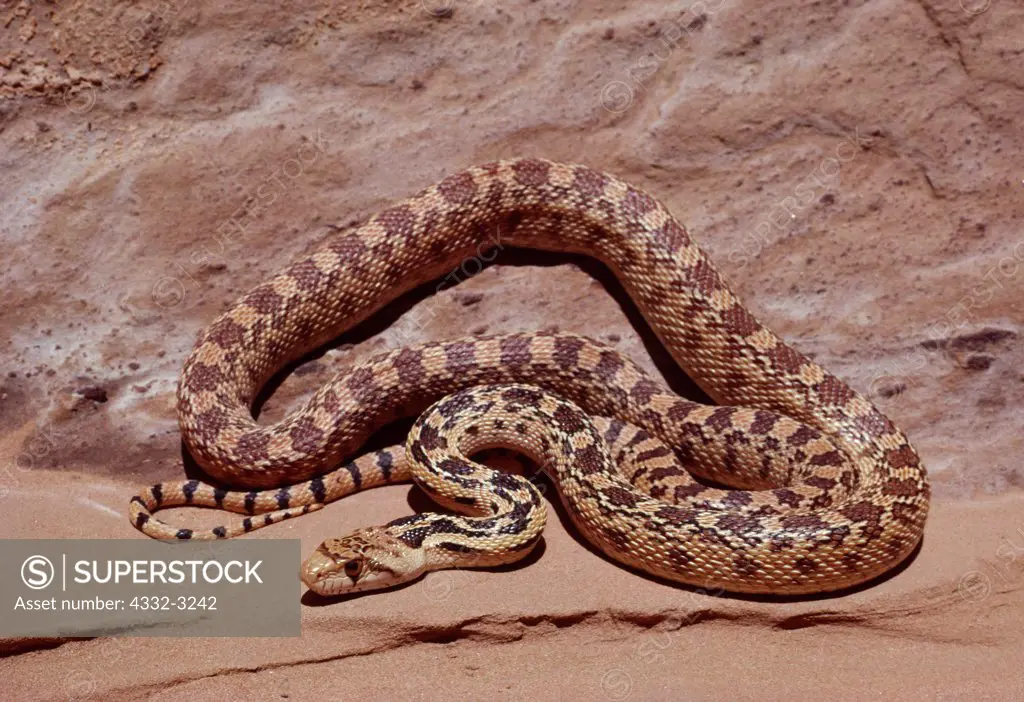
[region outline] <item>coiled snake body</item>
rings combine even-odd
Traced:
[[[617,561],[673,581],[737,592],[791,594],[836,590],[870,580],[906,558],[921,539],[930,497],[924,469],[903,433],[860,394],[777,338],[744,307],[688,233],[657,200],[613,177],[582,166],[521,159],[484,165],[456,174],[347,231],[246,296],[202,333],[185,364],[178,391],[178,412],[184,439],[193,456],[213,478],[238,490],[216,488],[194,481],[156,485],[131,500],[130,517],[134,525],[154,538],[226,538],[312,510],[353,491],[413,478],[434,500],[462,514],[417,514],[324,542],[303,565],[302,578],[315,592],[333,594],[390,586],[438,568],[491,566],[524,558],[539,540],[546,514],[538,489],[525,478],[472,462],[473,453],[498,446],[521,451],[550,473],[573,521],[585,537]],[[593,255],[611,268],[673,357],[720,406],[705,406],[681,399],[618,352],[583,337],[559,333],[519,334],[423,344],[385,353],[334,378],[300,409],[273,426],[258,426],[249,409],[258,391],[275,371],[364,319],[404,292],[436,277],[500,241],[516,246]],[[151,516],[157,508],[183,504],[214,506],[250,515],[234,524],[203,532],[169,526]],[[398,417],[414,415],[433,403],[414,425],[406,446],[371,453],[342,465],[378,427]],[[713,489],[689,474],[736,489]]]

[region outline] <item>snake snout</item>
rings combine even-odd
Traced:
[[[335,559],[322,550],[317,548],[302,565],[300,572],[300,577],[303,583],[309,588],[314,589],[322,574],[338,569]]]

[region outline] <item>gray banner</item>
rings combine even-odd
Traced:
[[[259,540],[168,542],[145,540],[0,540],[0,637],[183,636],[300,636],[300,540]]]

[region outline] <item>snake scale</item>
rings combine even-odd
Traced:
[[[614,560],[671,581],[741,593],[805,594],[841,589],[873,579],[908,557],[922,537],[930,499],[925,470],[905,435],[864,397],[775,336],[744,307],[688,232],[656,199],[612,176],[578,165],[518,158],[467,169],[333,237],[326,246],[255,288],[202,332],[184,366],[178,390],[178,413],[184,441],[197,462],[226,489],[193,481],[155,485],[130,501],[130,519],[146,535],[169,539],[227,538],[313,510],[357,490],[412,479],[450,513],[417,514],[326,541],[304,562],[301,577],[312,590],[328,595],[393,586],[438,568],[490,566],[522,559],[538,543],[545,521],[545,502],[531,481],[471,460],[480,451],[501,446],[527,456],[551,476],[574,524],[585,537]],[[302,407],[271,427],[257,424],[250,410],[256,394],[276,371],[360,322],[403,293],[490,249],[498,241],[519,247],[591,255],[609,266],[672,356],[719,405],[705,406],[681,398],[612,348],[569,333],[516,334],[427,343],[386,352],[336,376]],[[151,516],[155,510],[176,505],[214,506],[247,515],[233,524],[206,531],[172,527]],[[419,415],[405,445],[352,458],[371,433],[396,418]]]

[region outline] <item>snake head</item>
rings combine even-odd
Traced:
[[[303,564],[300,573],[301,579],[312,591],[324,596],[333,596],[393,587],[419,578],[426,570],[425,554],[421,549],[413,548],[392,534],[385,527],[368,527],[353,532],[341,538],[325,540]]]

